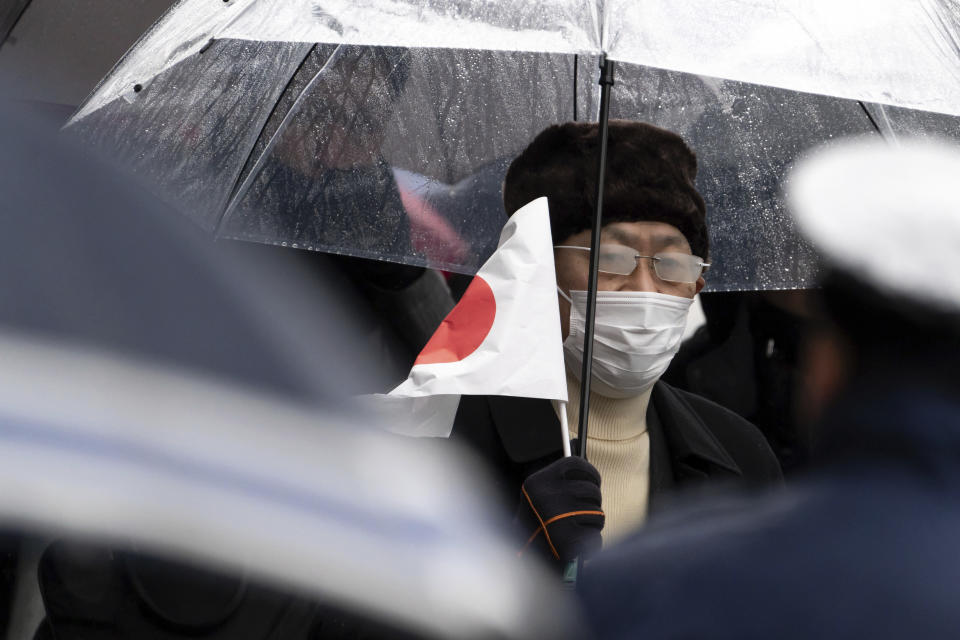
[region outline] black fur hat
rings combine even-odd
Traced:
[[[679,229],[689,242],[693,254],[708,260],[709,248],[705,202],[694,186],[697,169],[696,156],[678,134],[641,122],[611,120],[609,124],[608,154],[604,198],[603,223],[648,221],[669,223]],[[597,123],[570,122],[545,128],[510,165],[504,182],[504,203],[508,216],[537,197],[548,196],[554,245],[560,244],[572,235],[591,228],[596,195],[596,179],[599,130]]]

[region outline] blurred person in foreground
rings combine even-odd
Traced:
[[[376,370],[365,349],[350,302],[278,255],[247,253],[239,243],[215,243],[181,213],[150,195],[134,180],[9,107],[0,85],[0,221],[0,401],[0,597],[0,636],[16,639],[278,639],[438,637],[578,637],[554,581],[514,561],[514,551],[485,517],[484,490],[459,458],[429,454],[378,431],[380,425],[346,399]]]
[[[557,402],[502,396],[463,396],[451,438],[468,443],[493,465],[506,503],[512,507],[521,499],[517,518],[525,544],[557,562],[592,553],[642,526],[648,515],[662,509],[671,496],[685,490],[736,483],[758,486],[780,483],[781,474],[775,458],[759,430],[735,414],[707,400],[658,381],[679,347],[692,297],[706,285],[703,275],[709,252],[705,203],[695,187],[696,157],[678,135],[645,123],[612,120],[609,131],[608,168],[600,254],[587,462],[577,457],[562,459]],[[578,422],[584,324],[599,135],[596,123],[566,123],[543,130],[509,167],[504,184],[504,204],[509,216],[537,197],[548,197],[568,389],[567,419],[575,437]]]
[[[752,502],[733,498],[709,512],[677,514],[595,562],[581,583],[583,600],[598,637],[710,638],[953,638],[960,627],[960,611],[956,606],[960,556],[955,552],[960,529],[960,310],[960,196],[953,185],[960,172],[960,148],[944,143],[907,141],[897,148],[877,140],[840,143],[814,154],[794,168],[786,184],[788,200],[801,230],[823,256],[821,320],[806,341],[804,390],[807,418],[816,420],[820,449],[815,470],[782,493]]]

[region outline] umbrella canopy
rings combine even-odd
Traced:
[[[516,561],[513,546],[499,538],[482,486],[452,451],[443,455],[380,433],[378,422],[340,402],[352,379],[369,373],[363,349],[338,312],[339,300],[317,282],[304,282],[297,271],[216,249],[208,236],[121,175],[21,119],[10,116],[0,102],[0,222],[0,265],[5,275],[0,284],[0,521],[4,527],[134,548],[257,579],[373,614],[426,634],[519,637],[563,632],[571,618],[543,605],[558,602],[551,580]]]
[[[128,61],[142,82],[204,47],[210,39],[347,44],[608,55],[613,60],[822,94],[960,115],[960,90],[956,60],[960,14],[951,0],[849,0],[829,6],[811,1],[783,3],[776,0],[696,0],[679,4],[668,0],[609,0],[601,4],[579,0],[546,0],[542,2],[463,0],[377,0],[357,4],[348,0],[235,0],[224,7],[198,0],[183,0],[154,27]],[[131,75],[122,72],[109,80],[105,94],[115,96],[127,89]],[[149,55],[160,50],[168,55],[157,58]]]
[[[708,287],[713,290],[792,288],[810,285],[814,260],[783,212],[777,187],[783,168],[805,149],[841,134],[931,125],[956,131],[952,116],[918,115],[904,107],[957,112],[956,8],[945,2],[897,3],[890,13],[804,6],[786,9],[767,3],[720,2],[701,7],[701,21],[664,2],[606,3],[602,16],[591,3],[405,3],[280,3],[255,0],[220,5],[184,0],[150,30],[73,118],[69,129],[147,175],[206,228],[223,237],[289,245],[472,273],[489,254],[504,220],[498,191],[507,162],[542,128],[556,122],[597,117],[596,62],[601,51],[622,62],[612,101],[613,117],[644,119],[684,134],[700,156],[699,185],[708,203],[714,253]],[[693,40],[717,50],[701,55]],[[349,42],[419,48],[356,46]],[[662,34],[683,31],[673,42]],[[765,49],[773,33],[778,47]]]

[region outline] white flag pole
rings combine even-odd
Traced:
[[[559,415],[561,428],[563,455],[565,457],[571,457],[570,437],[567,414],[567,401],[559,401]],[[564,585],[569,589],[575,588],[581,562],[580,557],[568,562],[564,569],[563,578]]]
[[[570,438],[567,414],[567,401],[559,401],[559,415],[561,430],[563,454],[564,457],[571,457]]]

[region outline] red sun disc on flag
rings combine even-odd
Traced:
[[[414,365],[456,362],[470,355],[480,346],[491,330],[496,313],[496,303],[492,288],[479,276],[475,276],[459,302],[441,324],[419,355]]]

